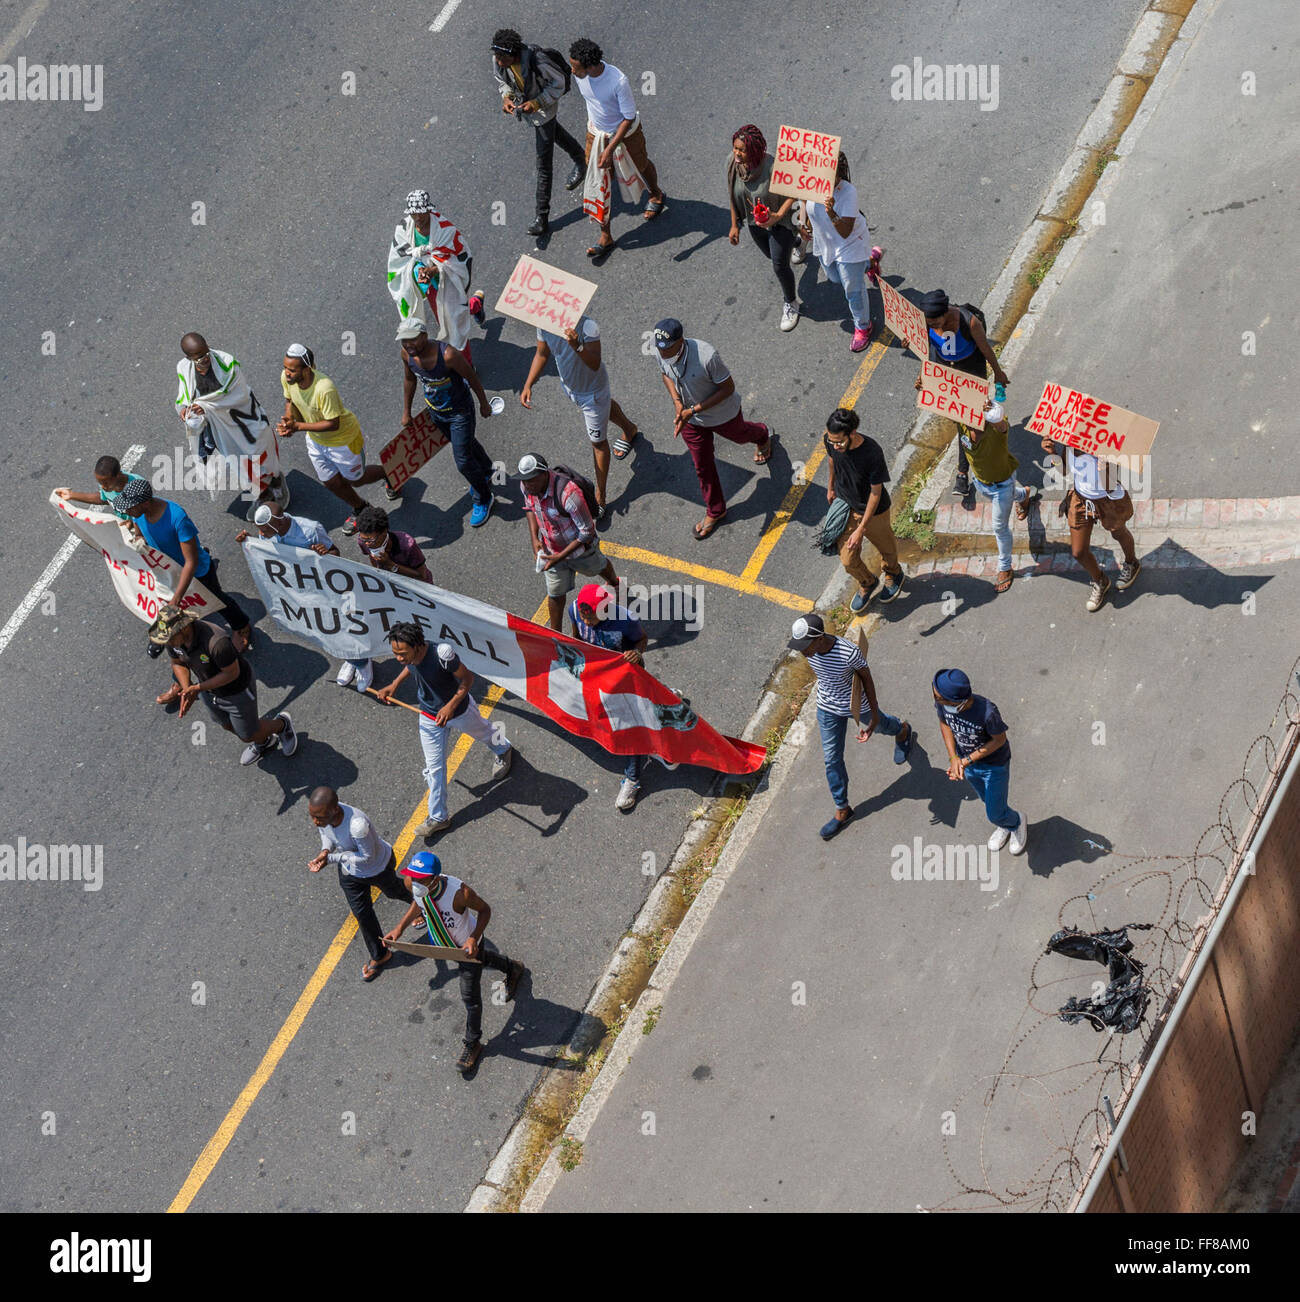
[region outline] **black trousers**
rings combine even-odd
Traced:
[[[481,1039],[481,1015],[482,1009],[481,986],[483,969],[490,967],[503,973],[508,972],[511,961],[508,957],[497,952],[484,937],[480,942],[479,951],[483,963],[459,963],[460,992],[466,1011],[465,1044],[471,1044]]]
[[[553,157],[554,147],[557,142],[574,163],[585,166],[584,149],[559,121],[558,114],[550,122],[534,127],[537,160],[536,215],[539,219],[549,220],[553,177]]]
[[[385,896],[409,905],[413,900],[406,882],[395,873],[395,856],[390,856],[389,862],[379,874],[366,878],[358,878],[338,869],[339,883],[347,899],[351,911],[358,921],[360,930],[371,958],[377,960],[384,956],[386,948],[382,941],[382,932],[372,903],[370,890],[373,885],[379,887]]]
[[[764,228],[749,223],[748,230],[758,247],[771,261],[786,302],[794,302],[796,297],[795,278],[791,269],[790,258],[797,242],[797,236],[792,228],[780,225]]]
[[[249,628],[250,620],[235,598],[223,589],[218,578],[218,560],[212,556],[209,572],[196,580],[204,586],[225,606],[221,613],[232,630],[237,632]]]

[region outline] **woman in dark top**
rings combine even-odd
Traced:
[[[767,153],[765,137],[757,126],[749,124],[737,129],[732,138],[732,152],[728,166],[728,190],[731,219],[729,241],[734,247],[739,241],[741,224],[746,225],[756,245],[771,262],[783,294],[783,308],[779,329],[789,332],[798,324],[799,310],[795,298],[795,282],[790,262],[797,240],[793,217],[794,198],[771,194],[770,187],[773,158]]]

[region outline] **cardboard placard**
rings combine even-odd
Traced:
[[[1034,414],[1026,424],[1027,431],[1105,459],[1125,461],[1148,454],[1159,427],[1159,422],[1076,391],[1048,382],[1045,386]]]
[[[449,435],[434,422],[431,410],[427,406],[411,422],[400,430],[397,436],[381,449],[380,461],[389,485],[396,491],[408,480],[438,451],[450,441]]]
[[[496,311],[532,326],[563,335],[567,329],[575,328],[597,289],[597,284],[523,254],[516,265],[496,305]]]
[[[922,364],[922,386],[917,395],[917,407],[935,412],[971,429],[982,430],[985,424],[984,409],[990,394],[989,380],[926,359]]]
[[[822,202],[833,195],[839,158],[841,137],[783,125],[779,129],[769,188],[771,193]]]
[[[429,957],[457,962],[482,963],[480,958],[470,956],[460,949],[415,942],[408,942],[394,939],[385,942],[390,949],[423,957]]]
[[[930,341],[924,315],[920,309],[909,301],[896,289],[886,281],[882,275],[879,281],[879,286],[882,296],[886,323],[890,330],[907,345],[916,356],[923,360],[928,358]]]

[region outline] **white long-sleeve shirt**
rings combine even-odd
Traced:
[[[378,875],[384,869],[393,853],[393,847],[380,836],[364,812],[356,808],[339,802],[344,816],[337,827],[327,825],[319,829],[323,849],[327,851],[327,862],[337,865],[345,874],[363,879]]]

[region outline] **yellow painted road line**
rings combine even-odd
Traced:
[[[793,483],[742,573],[741,580],[751,583],[755,582],[765,563],[793,516],[825,457],[824,446],[819,442],[805,464],[802,478]],[[858,369],[838,405],[850,409],[855,406],[875,370],[885,355],[895,336],[885,327],[879,339],[869,347]]]
[[[349,913],[253,1074],[194,1164],[182,1187],[168,1208],[168,1212],[185,1212],[229,1145],[242,1121],[288,1049],[329,978],[342,959],[358,928],[357,920]],[[414,840],[416,826],[426,817],[426,804],[422,799],[393,845],[396,861],[401,863]],[[447,770],[449,784],[472,745],[472,738],[462,733],[448,758]],[[493,685],[480,705],[485,718],[504,695],[504,689]],[[532,618],[533,623],[539,622],[547,616],[545,600]],[[372,900],[380,898],[377,889],[372,887]]]
[[[782,606],[802,612],[809,610],[814,603],[804,597],[722,571],[643,549],[614,543],[601,539],[601,549],[611,557],[681,573],[693,578],[727,587],[745,594],[758,596]]]

